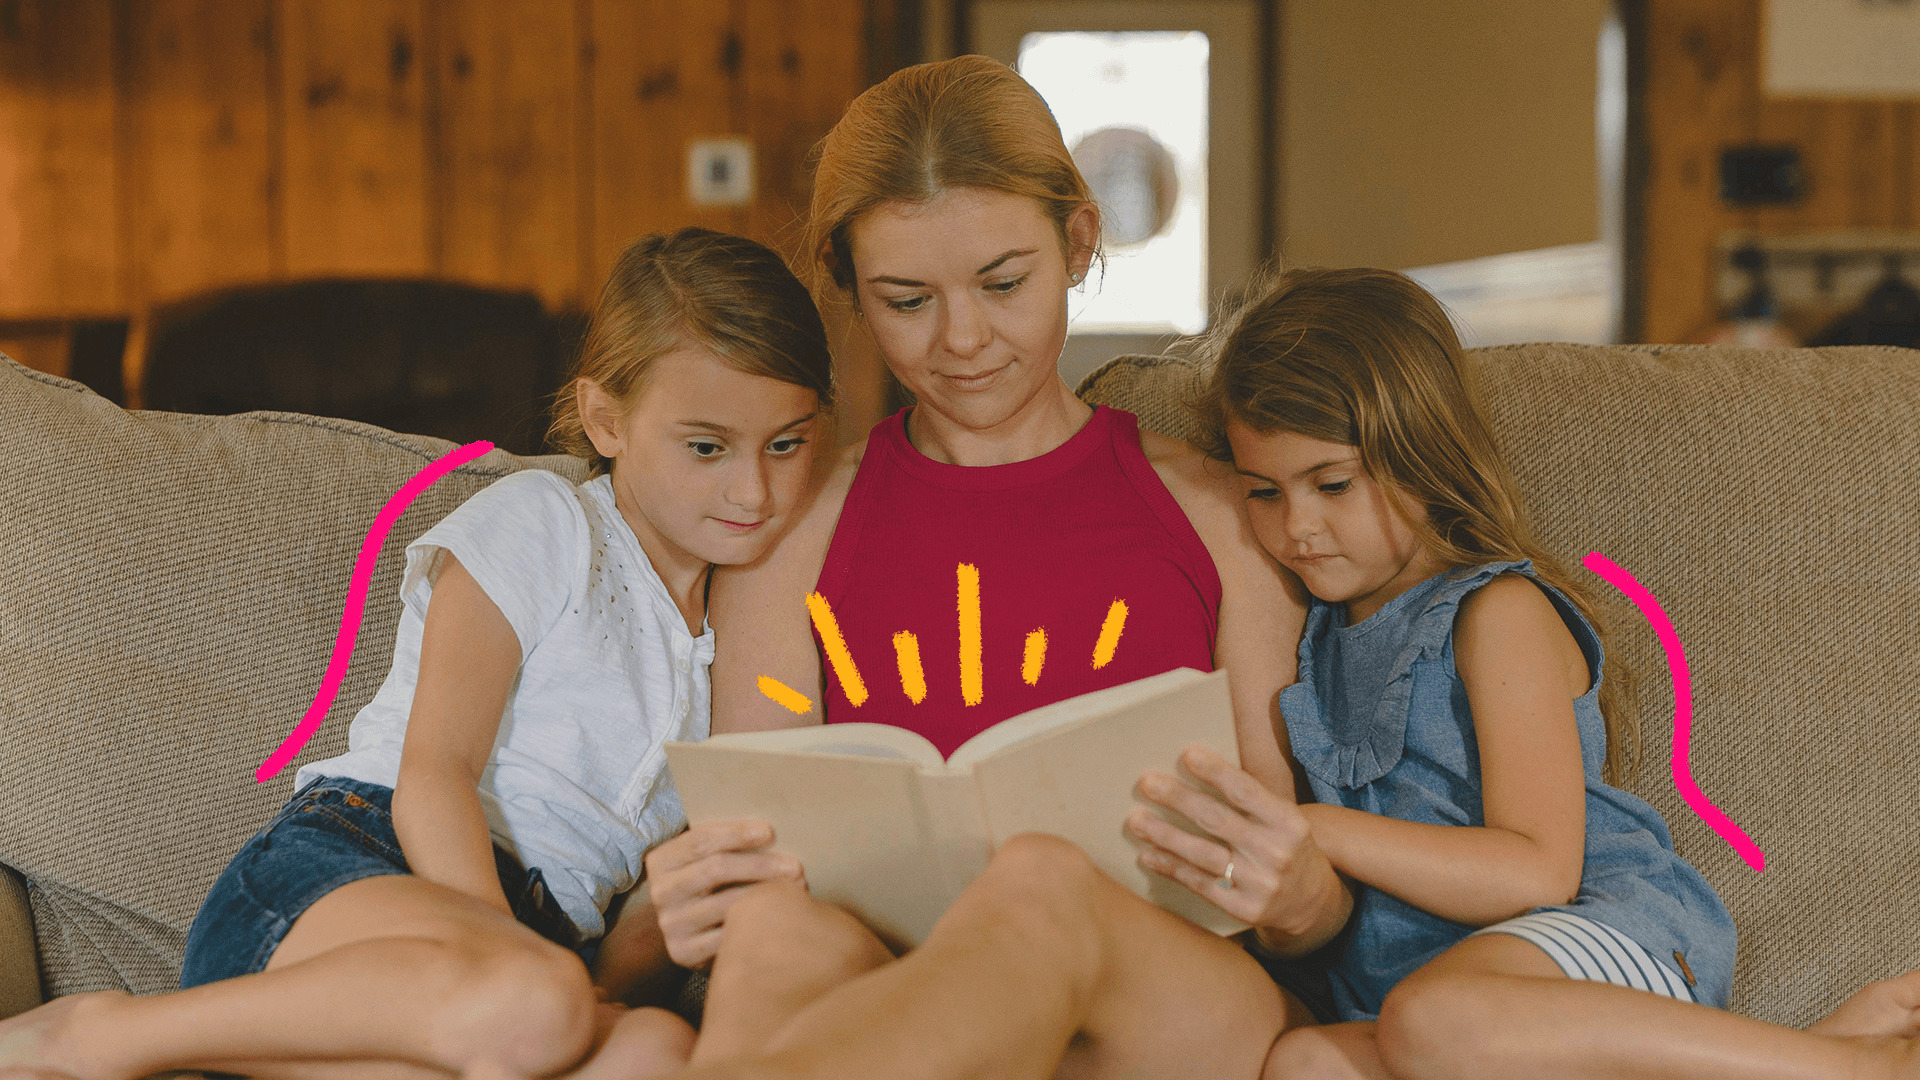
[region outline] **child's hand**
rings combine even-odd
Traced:
[[[716,822],[695,826],[654,848],[645,858],[651,898],[659,911],[659,923],[670,959],[683,967],[694,968],[707,964],[716,953],[726,912],[743,893],[737,886],[767,880],[784,879],[804,881],[804,871],[797,859],[770,848],[775,836],[769,823],[757,819]]]
[[[1196,778],[1219,792],[1219,796],[1196,790],[1164,772],[1144,773],[1137,788],[1143,797],[1181,815],[1212,835],[1196,837],[1143,808],[1128,815],[1127,830],[1148,845],[1140,854],[1141,866],[1173,879],[1230,914],[1262,931],[1263,940],[1286,952],[1285,943],[1306,933],[1319,922],[1332,891],[1340,890],[1337,876],[1314,842],[1305,817],[1296,803],[1276,796],[1252,776],[1210,750],[1194,746],[1182,753],[1180,764]]]

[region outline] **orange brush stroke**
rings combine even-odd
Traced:
[[[813,624],[822,641],[831,666],[852,706],[858,707],[868,698],[868,692],[828,602],[819,592],[811,592],[806,599]]]
[[[1045,628],[1037,628],[1026,636],[1022,667],[1022,680],[1029,685],[1036,685],[1044,664],[1047,642]]]
[[[892,639],[895,650],[903,692],[916,706],[926,698],[927,690],[917,639],[911,632],[903,631],[895,634]]]
[[[1103,623],[1093,654],[1092,665],[1094,669],[1102,668],[1111,661],[1123,631],[1127,613],[1127,607],[1123,600],[1115,599],[1111,605]]]
[[[959,659],[962,696],[966,706],[979,705],[983,699],[983,655],[979,574],[975,565],[962,563],[957,566],[957,602],[959,629]]]
[[[805,715],[813,709],[808,697],[772,678],[764,675],[758,678],[758,687],[762,694],[796,714]]]

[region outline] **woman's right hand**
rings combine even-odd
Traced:
[[[744,819],[699,824],[654,848],[646,857],[646,875],[669,957],[682,967],[697,968],[707,966],[717,951],[726,913],[745,891],[738,886],[769,880],[804,880],[804,870],[796,858],[773,849],[774,829],[764,820]]]

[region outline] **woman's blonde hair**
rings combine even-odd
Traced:
[[[1263,435],[1282,431],[1357,448],[1367,474],[1427,510],[1424,518],[1408,521],[1436,557],[1453,566],[1529,558],[1540,578],[1565,595],[1605,639],[1605,631],[1589,589],[1544,548],[1535,537],[1516,483],[1472,395],[1463,351],[1445,309],[1421,287],[1400,273],[1373,269],[1298,269],[1277,275],[1256,291],[1214,338],[1212,373],[1200,400],[1204,450],[1217,459],[1231,461],[1225,423],[1232,419]],[[1608,733],[1604,780],[1615,784],[1635,772],[1640,754],[1632,675],[1617,658],[1609,656],[1600,702]]]
[[[828,283],[850,292],[855,283],[848,229],[858,217],[886,201],[925,202],[954,187],[976,187],[1034,198],[1059,231],[1063,252],[1072,252],[1065,224],[1078,208],[1093,202],[1093,193],[1068,152],[1055,119],[1039,94],[1008,66],[983,56],[971,55],[904,68],[859,95],[817,147],[813,195],[801,245],[817,295],[826,296]]]
[[[687,343],[706,348],[738,370],[814,390],[824,413],[834,404],[831,355],[823,323],[809,294],[777,253],[754,241],[701,228],[685,228],[671,234],[650,234],[632,243],[616,261],[590,321],[581,352],[563,389],[556,395],[548,440],[555,448],[586,460],[594,476],[609,471],[611,462],[598,453],[587,436],[574,390],[579,379],[591,381],[627,409],[644,386],[649,367],[660,357]]]

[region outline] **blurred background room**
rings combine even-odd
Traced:
[[[796,219],[809,198],[808,152],[854,95],[903,65],[974,51],[1014,63],[1046,97],[1105,209],[1109,264],[1071,297],[1075,328],[1060,366],[1070,383],[1116,353],[1155,351],[1203,329],[1263,261],[1407,269],[1451,306],[1467,341],[1920,343],[1920,0],[0,0],[0,351],[131,406],[214,413],[268,408],[317,413],[532,453],[595,291],[619,250],[640,234],[696,224],[756,237],[795,258]],[[899,398],[871,350],[831,311],[842,368],[841,440],[856,438]]]

